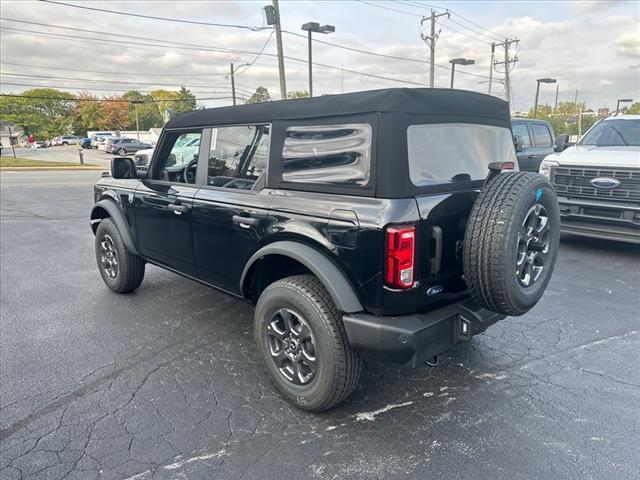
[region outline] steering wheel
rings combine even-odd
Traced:
[[[183,170],[183,176],[185,183],[195,183],[195,179],[196,173],[194,167],[197,167],[197,163],[198,159],[195,158],[186,164]]]

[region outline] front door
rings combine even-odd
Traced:
[[[196,275],[193,251],[192,212],[193,200],[199,187],[196,183],[196,173],[199,153],[198,148],[184,151],[183,145],[187,143],[198,144],[202,134],[202,130],[190,131],[166,132],[159,143],[160,147],[149,170],[149,176],[136,190],[134,204],[137,239],[140,252],[144,257],[189,275]]]
[[[197,192],[193,204],[194,253],[199,278],[233,293],[240,293],[239,284],[242,271],[247,261],[259,247],[268,227],[268,210],[272,197],[264,186],[267,166],[270,133],[268,125],[245,125],[212,128],[210,146],[206,152],[206,160],[201,159],[207,175],[202,177],[203,187]]]

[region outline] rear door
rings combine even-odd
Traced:
[[[193,239],[195,258],[199,278],[233,293],[240,293],[239,284],[244,266],[253,253],[257,251],[268,228],[268,208],[273,197],[265,186],[270,138],[270,125],[235,125],[212,128],[208,133],[203,155],[200,159],[202,168],[199,181],[204,185],[196,194],[193,204]],[[184,144],[183,150],[188,152],[192,144]]]
[[[193,251],[192,216],[193,199],[199,187],[196,182],[197,158],[177,158],[176,152],[180,149],[175,145],[187,137],[202,137],[202,129],[195,130],[165,132],[159,144],[160,148],[150,168],[149,179],[144,180],[136,190],[134,204],[137,238],[140,252],[145,257],[175,270],[192,276],[196,274]]]
[[[420,220],[417,226],[416,262],[417,270],[416,275],[424,292],[422,305],[453,298],[466,288],[462,275],[462,248],[467,220],[483,182],[487,175],[489,163],[497,161],[516,161],[511,132],[508,128],[468,123],[412,125],[407,130],[409,171],[412,183],[425,193],[416,196]]]

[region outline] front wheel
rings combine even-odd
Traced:
[[[95,239],[95,252],[100,273],[106,285],[113,291],[117,293],[130,293],[139,287],[144,277],[145,269],[144,260],[128,251],[115,224],[109,217],[101,221],[97,229]]]
[[[349,344],[341,317],[326,289],[316,277],[309,275],[299,275],[276,281],[264,290],[257,303],[254,322],[254,331],[259,353],[272,379],[280,391],[299,408],[310,411],[321,412],[336,406],[350,394],[359,380],[361,369],[361,357]]]
[[[125,156],[126,154],[126,150],[124,148],[120,148],[117,152],[119,156]]]

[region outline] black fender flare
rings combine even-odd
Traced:
[[[323,253],[307,245],[292,241],[277,241],[261,248],[249,259],[244,268],[240,282],[240,289],[242,293],[246,276],[255,262],[266,256],[275,254],[289,257],[301,263],[317,276],[330,295],[339,310],[346,313],[353,313],[363,311],[363,308],[350,282],[335,264]]]
[[[136,255],[140,255],[136,247],[135,237],[120,207],[113,200],[103,199],[94,204],[91,213],[91,222],[92,226],[101,221],[103,217],[95,215],[95,212],[100,208],[104,209],[108,213],[112,220],[116,225],[124,243],[128,251]]]

